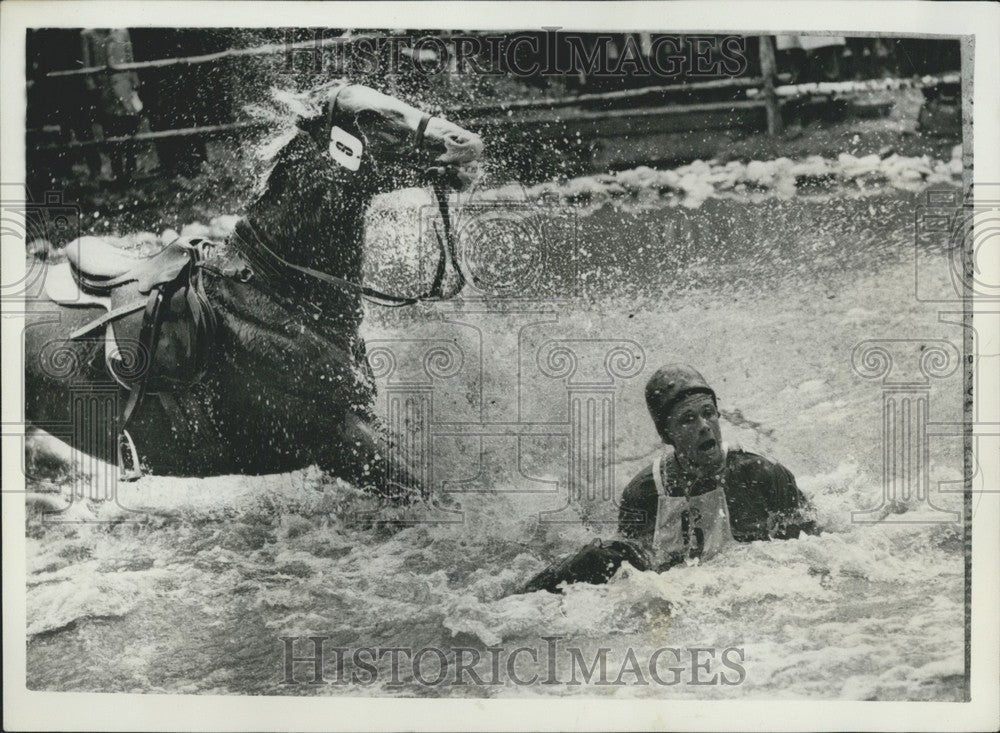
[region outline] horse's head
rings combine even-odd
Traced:
[[[478,135],[385,94],[360,85],[331,84],[301,95],[283,95],[283,100],[295,113],[294,135],[282,141],[261,194],[246,209],[246,220],[257,236],[288,261],[353,281],[360,280],[364,239],[364,215],[374,194],[408,186],[432,183],[437,187],[460,189],[470,181],[484,145]],[[326,309],[332,312],[359,312],[359,296],[351,291],[338,293],[328,288],[337,301]]]
[[[338,85],[319,90],[315,106],[321,109],[320,114],[299,121],[299,126],[324,145],[333,163],[355,171],[380,191],[430,181],[460,190],[472,182],[483,148],[480,136],[440,117],[434,116],[393,97],[361,85]]]
[[[375,463],[376,441],[365,432],[373,400],[373,380],[359,336],[363,294],[373,297],[362,278],[366,210],[376,193],[418,183],[460,187],[465,169],[477,161],[483,149],[479,136],[394,98],[359,85],[332,85],[303,95],[289,95],[284,101],[296,111],[295,128],[274,153],[272,166],[259,196],[249,204],[234,234],[234,246],[253,274],[247,282],[220,281],[217,299],[227,316],[221,319],[240,365],[238,379],[226,391],[267,393],[283,413],[281,422],[297,422],[305,427],[300,458],[307,456],[324,466],[353,463],[360,467]],[[446,282],[440,277],[427,297],[449,297],[462,285],[460,276]]]

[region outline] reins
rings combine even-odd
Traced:
[[[417,296],[402,296],[381,291],[344,278],[286,260],[265,244],[262,237],[248,219],[242,218],[238,223],[234,232],[238,240],[254,254],[262,255],[282,268],[296,272],[321,282],[359,295],[369,302],[386,307],[399,307],[443,299],[442,287],[448,267],[448,261],[452,262],[459,281],[464,286],[466,279],[456,264],[454,237],[450,224],[446,195],[441,187],[435,186],[434,190],[438,207],[442,217],[445,233],[444,239],[438,236],[439,256],[433,284],[425,293]]]

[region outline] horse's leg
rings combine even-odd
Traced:
[[[89,472],[81,455],[72,449],[97,450],[102,461],[113,462],[114,420],[101,396],[117,398],[117,386],[95,364],[101,361],[103,343],[99,340],[69,340],[68,334],[102,313],[100,309],[59,307],[41,297],[26,299],[27,318],[24,334],[24,389],[25,421],[29,428],[26,437],[26,467],[29,471],[29,479],[53,480],[73,476],[84,482]]]
[[[25,467],[27,480],[43,480],[55,483],[61,483],[72,477],[74,465],[78,465],[73,448],[63,441],[41,429],[30,425],[25,430]]]
[[[347,462],[354,470],[348,472],[356,475],[348,479],[363,487],[370,487],[378,494],[387,498],[404,500],[425,499],[429,496],[429,486],[418,477],[421,473],[396,439],[392,436],[373,418],[366,419],[348,410],[343,422],[343,450],[349,458]]]

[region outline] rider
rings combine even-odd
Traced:
[[[671,363],[656,371],[645,388],[646,402],[655,426],[667,449],[626,485],[619,511],[619,540],[603,543],[599,539],[542,572],[526,585],[525,591],[554,590],[562,582],[602,582],[611,577],[625,559],[640,570],[665,570],[680,563],[711,557],[729,543],[791,538],[816,531],[809,504],[796,485],[793,475],[779,463],[722,442],[716,395],[701,374],[689,366]]]

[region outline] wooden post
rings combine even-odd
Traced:
[[[782,121],[777,96],[775,92],[775,81],[777,74],[777,69],[773,36],[760,36],[760,51],[761,73],[763,80],[763,86],[762,90],[766,109],[768,134],[773,137],[782,131]]]

